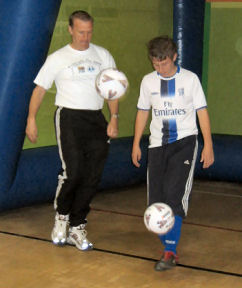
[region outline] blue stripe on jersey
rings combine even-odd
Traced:
[[[201,107],[195,110],[197,111],[207,108],[207,106],[202,106],[204,107]]]
[[[174,97],[175,95],[175,79],[167,80],[165,80],[161,79],[160,92],[161,97]]]
[[[161,97],[167,97],[168,91],[168,81],[161,79],[160,82],[161,80],[160,85],[160,93]]]
[[[177,133],[177,128],[176,119],[165,119],[167,120],[163,120],[163,124],[162,133],[163,133],[162,140],[162,145],[172,143],[176,141],[177,139],[178,134]]]
[[[172,79],[168,81],[168,91],[169,97],[174,97],[175,95],[175,79]]]

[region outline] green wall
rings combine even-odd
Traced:
[[[208,101],[208,106],[211,120],[212,132],[220,134],[242,135],[242,75],[242,3],[228,2],[206,3],[206,13],[205,34],[204,65],[203,82]]]
[[[129,80],[130,86],[128,93],[120,102],[119,137],[132,136],[133,134],[137,100],[139,95],[139,87],[142,77],[153,70],[147,57],[146,44],[152,37],[163,34],[167,34],[172,36],[173,10],[173,1],[167,0],[114,0],[110,1],[100,0],[63,0],[57,21],[49,51],[50,53],[70,42],[70,37],[68,31],[68,16],[75,10],[86,10],[94,17],[95,21],[93,38],[92,42],[108,49],[114,57],[118,68],[126,74]],[[39,135],[37,144],[32,144],[26,139],[24,147],[27,148],[54,145],[56,144],[53,120],[55,108],[54,104],[55,90],[54,85],[47,93],[39,111],[37,119],[39,131]],[[105,104],[104,111],[105,115],[108,121],[109,117],[107,107]]]

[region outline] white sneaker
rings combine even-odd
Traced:
[[[69,215],[62,215],[57,212],[55,218],[55,222],[51,235],[52,240],[55,245],[63,245],[66,243],[67,239],[67,228],[69,219]]]
[[[67,243],[73,245],[75,245],[78,249],[84,251],[91,250],[93,249],[93,245],[91,242],[90,243],[86,237],[87,235],[87,231],[83,228],[85,228],[85,224],[81,224],[81,225],[74,227],[70,227],[69,230],[69,236],[67,239]]]

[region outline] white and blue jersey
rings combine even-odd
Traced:
[[[204,93],[200,82],[196,74],[178,66],[176,74],[169,78],[165,78],[155,71],[144,76],[144,77],[141,83],[140,92],[137,108],[140,110],[148,110],[152,109],[152,120],[150,126],[150,143],[149,147],[156,147],[171,143],[191,135],[196,135],[198,132],[196,121],[196,111],[206,107],[207,105]]]

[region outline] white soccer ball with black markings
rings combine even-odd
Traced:
[[[126,75],[122,72],[116,69],[112,68],[102,70],[97,76],[96,79],[96,87],[98,94],[104,98],[104,99],[111,100],[117,99],[123,96],[126,92],[129,84]]]
[[[174,224],[175,220],[175,218],[172,210],[170,206],[164,203],[155,203],[151,205],[145,210],[144,217],[144,223],[147,229],[152,232],[156,234],[163,235],[167,234],[172,228]]]

